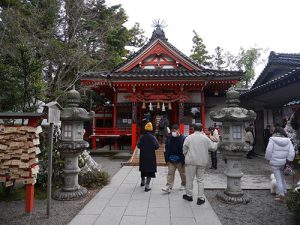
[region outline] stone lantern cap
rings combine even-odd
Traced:
[[[248,110],[239,106],[240,101],[239,98],[239,92],[234,89],[235,88],[231,88],[227,91],[226,96],[226,102],[227,106],[223,108],[218,111],[211,111],[210,116],[213,121],[222,122],[242,122],[251,121],[255,120],[256,116],[256,113],[252,110]]]
[[[80,94],[73,86],[73,89],[68,92],[67,95],[67,102],[68,106],[65,108],[63,110],[60,117],[61,121],[87,121],[92,119],[93,117],[93,113],[88,113],[86,110],[86,109],[78,107],[81,100]]]

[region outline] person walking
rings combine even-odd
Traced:
[[[141,136],[137,146],[140,150],[139,163],[140,161],[139,170],[141,173],[141,186],[145,186],[145,192],[147,192],[151,190],[150,186],[151,178],[155,178],[155,174],[157,171],[156,157],[155,150],[159,149],[159,144],[157,140],[153,134],[152,135],[153,127],[152,122],[148,122],[145,126],[145,134]]]
[[[252,159],[252,157],[254,154],[253,143],[254,145],[254,138],[252,130],[252,129],[250,126],[245,129],[246,133],[245,138],[245,142],[249,144],[250,146],[250,152],[249,150],[246,156],[247,159]]]
[[[266,150],[267,144],[268,146],[269,139],[272,135],[271,131],[271,127],[270,125],[266,125],[266,127],[263,132],[264,147]]]
[[[161,142],[161,143],[165,143],[166,141],[166,139],[169,134],[169,121],[167,117],[167,115],[162,115],[160,120],[158,124],[159,131],[158,132]]]
[[[217,145],[219,141],[219,135],[218,130],[214,127],[209,127],[209,129],[208,129],[210,133],[209,132],[209,137],[211,140],[212,141],[216,143]],[[217,149],[213,150],[210,151],[211,157],[211,164],[212,162],[210,169],[217,169]]]
[[[181,186],[180,190],[185,190],[186,181],[185,168],[185,162],[183,152],[183,145],[185,138],[184,136],[180,134],[179,126],[175,123],[172,127],[171,132],[171,136],[168,136],[168,137],[165,144],[165,160],[168,166],[167,185],[161,189],[165,192],[170,193],[173,187],[176,169],[177,169],[180,175],[181,179]]]
[[[269,162],[272,168],[276,181],[279,195],[275,198],[276,201],[283,202],[285,201],[285,196],[287,192],[286,185],[286,183],[284,173],[284,169],[286,164],[294,160],[295,155],[295,151],[290,139],[288,138],[287,137],[286,133],[283,128],[279,126],[275,128],[274,133],[269,139],[269,143],[268,143],[265,155],[265,157]]]
[[[200,205],[205,203],[203,177],[205,170],[206,165],[209,163],[209,150],[213,150],[217,147],[206,135],[202,133],[202,124],[196,123],[194,127],[195,132],[187,137],[186,138],[183,145],[183,154],[185,155],[186,173],[186,194],[183,195],[183,199],[189,201],[193,201],[193,181],[196,175],[198,186],[198,195],[197,204]]]

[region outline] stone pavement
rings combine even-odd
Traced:
[[[197,198],[194,192],[194,202],[188,202],[182,199],[182,195],[186,192],[179,190],[180,179],[177,173],[176,175],[174,188],[171,194],[162,193],[161,188],[166,184],[166,177],[167,167],[158,167],[157,178],[152,180],[152,191],[145,193],[143,187],[140,187],[140,174],[137,167],[129,166],[125,166],[113,177],[109,185],[103,188],[79,213],[69,224],[72,225],[123,225],[196,225],[221,225],[220,221],[207,199],[205,204],[199,206],[195,203]],[[193,190],[196,191],[196,186]]]

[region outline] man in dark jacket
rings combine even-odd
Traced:
[[[145,186],[145,191],[147,192],[151,190],[150,185],[151,178],[155,178],[155,173],[157,172],[157,168],[155,150],[159,149],[159,144],[157,140],[153,134],[151,133],[153,130],[153,126],[151,122],[148,122],[145,126],[145,132],[146,132],[140,139],[137,146],[140,150],[140,158],[139,156],[140,162],[139,169],[141,173],[141,186]]]
[[[185,138],[184,136],[180,134],[179,128],[180,127],[176,124],[172,126],[172,131],[171,136],[168,137],[165,144],[165,161],[167,162],[168,166],[168,171],[167,182],[166,187],[165,187],[161,189],[165,192],[170,193],[173,187],[176,169],[178,169],[181,179],[181,190],[185,189],[186,182],[185,169],[184,160],[183,149],[183,145]]]

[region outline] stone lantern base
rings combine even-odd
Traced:
[[[62,201],[69,200],[77,200],[82,198],[86,196],[87,192],[87,189],[81,186],[79,186],[77,190],[67,191],[62,188],[58,190],[54,193],[52,197],[53,199]]]
[[[55,192],[52,197],[53,198],[57,200],[74,200],[79,199],[85,197],[87,193],[87,189],[83,187],[78,184],[78,175],[81,170],[78,166],[78,156],[83,150],[83,149],[85,142],[74,142],[70,143],[66,142],[61,142],[59,146],[58,146],[61,153],[64,158],[65,163],[63,171],[64,181],[63,187]],[[70,146],[73,148],[66,148]],[[77,149],[74,147],[78,147]]]
[[[246,152],[242,149],[244,149],[244,144],[234,144],[236,145],[226,143],[222,143],[220,146],[224,155],[227,160],[227,166],[224,172],[227,178],[227,188],[223,191],[217,194],[217,198],[223,202],[229,204],[246,204],[250,202],[252,198],[248,194],[244,193],[241,187],[241,179],[243,175],[241,171],[240,159],[246,155]]]
[[[229,204],[247,204],[251,201],[251,197],[247,194],[243,192],[237,195],[231,194],[233,193],[228,193],[226,189],[225,191],[221,192],[220,191],[217,195],[217,198],[223,202]]]

